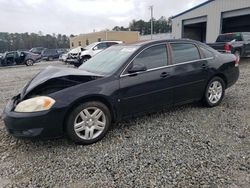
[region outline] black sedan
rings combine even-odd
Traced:
[[[167,41],[163,40],[137,43],[128,45],[119,45],[113,46],[98,54],[81,66],[78,70],[66,68],[50,67],[41,72],[26,85],[21,93],[16,96],[7,104],[3,115],[5,124],[9,133],[17,137],[57,137],[67,134],[74,142],[82,144],[91,144],[103,138],[112,124],[126,118],[166,107],[199,101],[203,101],[208,107],[213,107],[220,104],[225,94],[225,90],[236,82],[239,76],[238,62],[235,56],[230,54],[221,54],[204,44],[195,41],[187,40],[175,40]]]

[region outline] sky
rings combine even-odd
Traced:
[[[16,33],[33,32],[37,33],[41,30],[43,34],[59,33],[68,35],[72,34],[76,35],[78,34],[104,30],[107,29],[111,29],[115,26],[123,26],[127,27],[132,19],[139,20],[137,19],[150,20],[150,13],[149,6],[154,5],[154,18],[158,19],[159,17],[164,16],[167,18],[175,15],[206,1],[207,0],[0,0],[0,32],[9,32]]]

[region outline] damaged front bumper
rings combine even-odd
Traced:
[[[53,138],[63,136],[63,122],[65,114],[65,110],[58,108],[54,108],[47,111],[36,112],[26,113],[15,112],[14,109],[20,95],[18,95],[10,100],[6,106],[3,113],[3,118],[7,131],[12,135],[16,137],[23,138],[39,137],[44,138]]]

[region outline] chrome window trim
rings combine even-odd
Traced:
[[[187,41],[183,42],[173,42],[169,41],[171,42],[163,42],[158,44],[154,44],[147,47],[138,53],[127,65],[123,70],[121,74],[120,73],[120,78],[123,77],[131,75],[132,74],[124,74],[124,73],[128,67],[134,60],[134,59],[144,51],[149,48],[152,47],[159,45],[161,45],[166,44],[164,45],[171,44],[169,45],[174,44],[184,44],[182,43],[192,44],[198,49],[196,50],[200,50],[197,48],[199,48],[197,44]],[[201,61],[214,59],[214,57],[209,57],[211,58],[206,58],[189,61],[176,64],[169,65],[146,70],[146,71],[136,73],[139,74],[144,73],[152,71],[159,70],[164,68],[176,66],[190,63]],[[166,48],[168,48],[167,45]],[[169,55],[168,53],[167,55]]]
[[[178,66],[180,65],[192,63],[202,61],[211,60],[215,58],[213,57],[209,57],[211,58],[206,58],[190,61],[184,62],[182,63],[169,65],[161,67],[150,69],[149,69],[145,71],[136,73],[136,74],[140,74],[149,72],[162,69],[170,67]],[[124,77],[129,76],[134,74],[121,74],[120,77]],[[123,70],[126,70],[127,66],[126,68]],[[130,61],[129,65],[131,63]]]

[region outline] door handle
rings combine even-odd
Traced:
[[[201,67],[203,68],[201,69],[207,69],[208,67],[208,65],[204,64],[203,63]]]
[[[160,77],[164,78],[169,76],[169,73],[165,72],[164,72],[162,73],[161,73]]]

